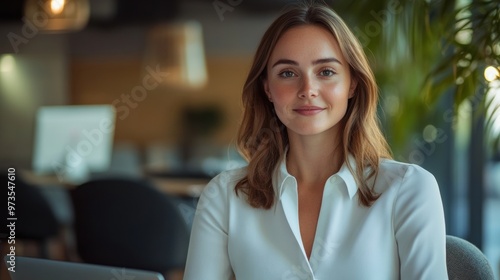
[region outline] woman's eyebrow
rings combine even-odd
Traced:
[[[341,65],[343,64],[336,58],[332,57],[330,58],[324,58],[313,61],[312,64],[314,65],[326,63],[331,63],[331,62],[340,64]]]
[[[298,62],[288,59],[279,59],[279,60],[275,62],[272,66],[272,68],[280,64],[284,64],[297,66],[299,65]]]
[[[311,63],[314,65],[327,63],[331,63],[331,62],[340,64],[341,66],[342,64],[337,58],[331,57],[329,58],[324,58],[315,60]],[[287,59],[279,59],[279,60],[275,62],[272,66],[272,68],[280,64],[284,64],[298,66],[299,64],[299,63],[293,60]]]

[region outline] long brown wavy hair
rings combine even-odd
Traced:
[[[242,122],[238,133],[237,142],[238,148],[243,157],[248,161],[247,172],[246,176],[239,180],[235,187],[236,194],[242,191],[251,207],[269,209],[274,205],[276,196],[272,183],[272,175],[280,160],[284,155],[288,142],[287,131],[274,112],[272,103],[268,99],[263,88],[263,81],[267,75],[266,68],[269,58],[278,40],[288,30],[299,25],[315,25],[320,26],[331,32],[338,42],[342,53],[349,65],[352,77],[358,81],[353,97],[349,99],[346,114],[341,122],[343,129],[342,138],[340,142],[342,158],[355,178],[358,185],[358,193],[359,203],[368,207],[380,196],[367,183],[368,179],[378,175],[380,158],[391,158],[387,143],[380,129],[377,111],[378,90],[374,76],[362,47],[359,42],[341,18],[330,8],[326,4],[308,3],[302,3],[288,8],[274,21],[265,33],[260,43],[254,58],[253,63],[244,86],[242,96],[244,110]],[[355,159],[355,168],[347,159],[350,153]],[[368,167],[370,171],[367,177],[365,173]]]

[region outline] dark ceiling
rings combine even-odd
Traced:
[[[4,22],[9,21],[13,21],[20,20],[20,19],[22,15],[23,5],[23,1],[18,1],[0,0],[0,21]]]
[[[229,4],[237,5],[239,10],[257,15],[261,13],[273,12],[279,10],[285,5],[289,3],[296,2],[296,0],[242,0],[238,1],[232,0],[189,0],[187,1],[177,0],[89,0],[90,4],[91,14],[89,22],[89,26],[135,24],[146,24],[173,19],[179,14],[181,2],[195,1],[200,2],[206,2],[211,10],[216,3],[231,8]],[[22,22],[24,4],[24,0],[0,0],[0,23],[11,23]]]
[[[90,0],[90,11],[91,15],[89,25],[101,24],[146,23],[171,19],[178,13],[179,1],[151,0]],[[23,17],[24,1],[20,0],[0,0],[0,22],[21,22]]]

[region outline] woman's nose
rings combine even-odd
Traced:
[[[311,78],[305,77],[302,82],[302,86],[300,90],[299,91],[299,98],[310,98],[315,97],[318,95],[318,91],[314,82]]]

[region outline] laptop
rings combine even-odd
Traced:
[[[9,256],[5,256],[5,262],[10,274],[11,280],[164,280],[164,278],[160,273],[141,270],[107,266],[81,263],[59,261],[35,258],[15,256],[15,265],[13,268],[13,263],[9,261]]]

